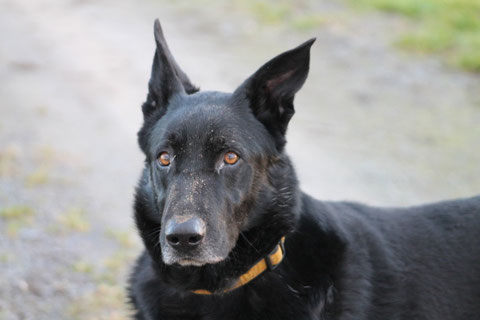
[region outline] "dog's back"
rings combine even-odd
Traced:
[[[332,222],[332,227],[345,241],[346,245],[340,284],[337,288],[342,306],[358,319],[360,314],[364,314],[366,319],[473,319],[480,317],[480,196],[468,199],[456,200],[409,208],[397,208],[393,209],[377,208],[354,203],[313,203],[309,210],[316,216],[327,215]],[[324,221],[320,225],[330,225]]]

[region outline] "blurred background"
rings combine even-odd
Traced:
[[[125,283],[132,261],[142,248],[134,229],[131,209],[133,190],[144,160],[135,141],[142,118],[140,107],[145,97],[154,49],[153,20],[159,17],[172,52],[194,83],[207,90],[231,91],[268,59],[315,36],[309,79],[296,98],[296,113],[288,132],[288,152],[293,158],[303,189],[319,199],[332,200],[349,199],[374,205],[405,206],[451,198],[480,194],[480,2],[476,0],[322,0],[244,1],[198,0],[192,1],[136,0],[0,0],[0,319],[128,319],[129,310],[125,303]]]

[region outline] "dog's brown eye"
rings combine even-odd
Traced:
[[[168,152],[162,152],[158,158],[158,160],[162,166],[169,166],[170,164],[170,154],[169,156]]]
[[[235,152],[229,151],[231,152],[227,152],[224,156],[224,162],[227,164],[232,165],[236,163],[238,161],[239,157]]]

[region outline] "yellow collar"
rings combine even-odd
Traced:
[[[210,295],[220,293],[224,293],[232,291],[246,284],[254,279],[268,269],[273,270],[281,263],[285,255],[285,250],[284,245],[285,237],[282,237],[280,242],[268,256],[262,259],[253,266],[245,273],[239,277],[233,285],[225,289],[218,291],[213,292],[206,290],[202,289],[192,290],[192,293],[203,295]]]

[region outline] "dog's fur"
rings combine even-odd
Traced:
[[[199,92],[172,58],[157,20],[155,27],[156,49],[147,99],[143,106],[144,124],[139,133],[139,143],[146,157],[145,167],[136,192],[135,219],[146,250],[139,259],[131,277],[130,296],[138,319],[389,319],[480,320],[480,197],[408,208],[377,208],[350,202],[320,202],[299,191],[293,167],[284,151],[287,124],[294,112],[293,99],[307,78],[311,40],[272,59],[249,78],[233,93]],[[171,247],[165,239],[165,224],[192,217],[202,219],[206,225],[205,238],[199,247],[190,252],[181,252]],[[200,295],[190,292],[198,288],[220,292],[275,248],[282,236],[286,236],[286,256],[277,269],[267,271],[246,285],[227,293]],[[235,151],[241,158],[235,165],[224,164],[223,155],[229,151]],[[158,164],[158,155],[166,151],[173,157],[168,167]]]

